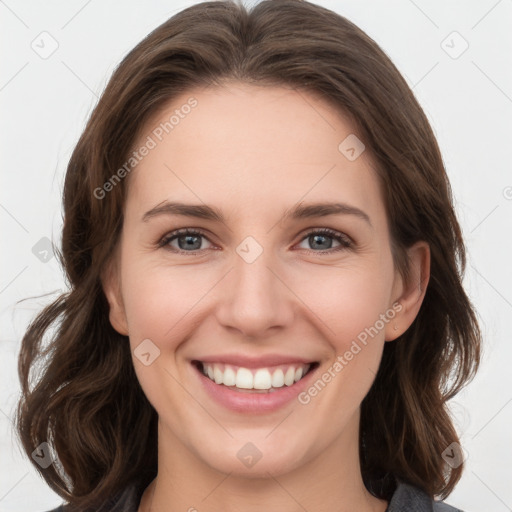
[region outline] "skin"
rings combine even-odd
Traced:
[[[193,96],[199,103],[137,166],[129,177],[122,235],[114,258],[102,281],[110,306],[110,321],[117,331],[129,337],[132,352],[143,340],[149,339],[160,349],[160,355],[147,367],[134,356],[133,362],[141,387],[159,415],[158,476],[145,491],[138,511],[170,511],[203,510],[252,512],[261,510],[302,511],[384,511],[388,503],[371,496],[362,483],[358,450],[359,407],[375,378],[385,342],[394,340],[410,326],[421,305],[429,275],[429,247],[423,242],[410,248],[411,274],[407,283],[394,268],[383,196],[367,150],[350,162],[337,147],[355,128],[320,98],[285,87],[264,87],[232,82],[221,86],[191,90],[166,105],[144,127],[135,147],[141,146],[153,129]],[[294,400],[275,412],[256,415],[239,414],[214,403],[202,388],[190,361],[214,354],[235,353],[257,355],[275,353],[300,356],[320,363],[319,376],[350,348],[352,341],[398,301],[402,308],[308,405]],[[299,203],[337,201],[364,210],[371,222],[350,214],[284,221],[283,213]],[[210,205],[222,210],[226,222],[162,214],[143,222],[143,214],[167,200]],[[195,246],[182,255],[176,238],[161,248],[157,241],[178,228],[200,228],[205,234]],[[329,236],[318,246],[307,231],[326,227],[350,237],[352,244],[348,249]],[[247,236],[252,236],[264,251],[249,265],[235,250]],[[249,441],[263,454],[260,460],[248,469],[235,455]]]

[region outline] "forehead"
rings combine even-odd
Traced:
[[[201,201],[241,215],[270,215],[274,205],[280,211],[301,201],[349,201],[356,206],[372,210],[374,214],[382,214],[383,206],[379,184],[367,150],[355,159],[347,157],[346,148],[352,145],[358,153],[362,149],[353,125],[345,116],[315,95],[287,87],[261,86],[234,83],[224,86],[193,89],[175,98],[153,115],[143,128],[134,147],[151,146],[131,173],[127,206],[138,211],[164,200]]]

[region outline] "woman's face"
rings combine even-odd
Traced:
[[[334,448],[355,454],[360,405],[375,378],[385,341],[401,335],[413,319],[403,305],[405,287],[394,268],[384,203],[375,172],[352,126],[316,97],[284,87],[259,87],[232,82],[229,86],[194,90],[175,99],[147,124],[135,145],[137,164],[130,174],[122,234],[113,277],[104,286],[111,305],[111,322],[117,330],[129,336],[135,371],[145,394],[159,415],[159,442],[161,447],[186,455],[219,471],[256,476],[290,471]],[[309,366],[313,370],[291,385]],[[214,377],[216,383],[201,372],[201,366]]]

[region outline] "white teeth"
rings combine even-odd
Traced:
[[[225,364],[209,363],[202,363],[203,367],[203,373],[217,384],[222,384],[229,387],[234,386],[241,389],[271,390],[275,388],[292,385],[303,377],[310,368],[310,364],[300,365],[296,364],[287,366],[278,368],[274,370],[270,368],[261,368],[252,371],[243,367],[233,367]]]
[[[287,386],[291,386],[294,383],[295,369],[294,367],[289,367],[284,377],[284,382]]]
[[[277,388],[284,386],[284,374],[282,370],[283,369],[279,369],[274,372],[274,373],[272,377],[272,387]]]
[[[235,386],[236,382],[236,375],[234,370],[230,367],[226,367],[226,368],[223,375],[223,384],[227,386]]]
[[[219,367],[215,366],[213,370],[214,378],[214,379],[217,384],[221,384],[223,381],[223,373],[220,369]]]
[[[270,389],[272,386],[272,380],[270,372],[266,369],[258,369],[254,376],[254,380],[253,385],[254,389]]]
[[[253,389],[253,376],[250,370],[243,368],[239,368],[236,375],[236,381],[235,386],[242,389]]]

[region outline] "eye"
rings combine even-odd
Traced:
[[[201,247],[201,238],[207,239],[205,235],[200,231],[188,228],[177,230],[166,235],[161,239],[158,245],[167,249],[174,250],[181,253],[198,251],[205,248]],[[171,245],[176,240],[178,247]]]
[[[352,247],[352,240],[345,234],[326,228],[314,229],[308,232],[302,239],[302,243],[305,241],[311,243],[314,249],[304,248],[310,252],[323,253],[330,253],[346,249]],[[158,242],[158,246],[179,253],[192,253],[209,248],[202,247],[202,238],[209,240],[202,231],[190,228],[185,228],[171,232],[166,235]],[[332,238],[339,243],[338,247],[332,248]],[[177,241],[177,246],[172,244]],[[314,250],[315,248],[320,250]]]
[[[326,252],[330,253],[346,249],[352,247],[352,240],[345,234],[326,228],[315,229],[308,232],[302,240],[309,242],[312,246],[321,249],[319,250],[313,250],[306,248],[309,252]],[[332,250],[332,241],[328,239],[335,239],[340,245]]]

